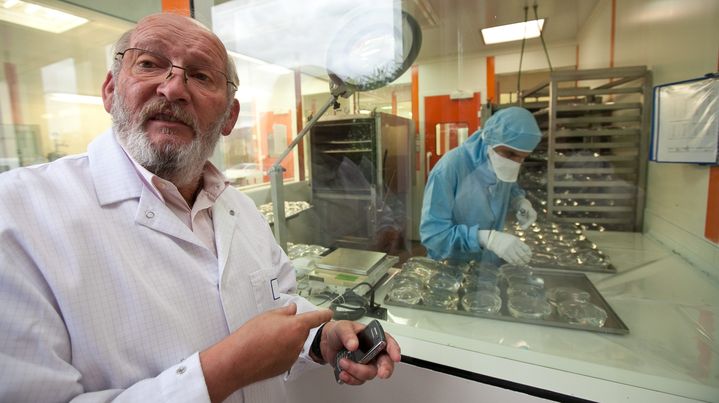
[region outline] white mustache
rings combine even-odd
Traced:
[[[191,127],[197,134],[199,131],[194,118],[194,117],[176,104],[161,100],[150,100],[142,109],[140,113],[141,122],[145,122],[149,119],[160,114],[168,116],[172,119]]]

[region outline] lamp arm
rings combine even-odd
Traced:
[[[284,209],[283,178],[284,169],[281,165],[282,162],[292,150],[303,138],[329,108],[337,103],[338,98],[341,96],[346,98],[351,95],[352,91],[347,88],[342,82],[338,83],[333,80],[329,82],[331,95],[327,101],[293,140],[270,168],[268,173],[270,180],[273,215],[273,227],[276,240],[282,248],[286,252],[287,238],[286,218]]]

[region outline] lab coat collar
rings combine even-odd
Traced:
[[[141,194],[135,216],[136,223],[160,232],[204,248],[206,247],[198,238],[154,193],[148,186],[143,186],[141,190]]]
[[[111,128],[102,134],[89,145],[88,152],[90,166],[98,200],[101,206],[131,199],[139,199],[134,222],[152,229],[199,246],[205,247],[186,225],[184,225],[154,192],[149,187],[144,185],[140,175],[127,155],[118,142]]]
[[[88,154],[90,169],[99,203],[103,206],[125,200],[140,197],[142,192],[143,186],[131,162],[117,141],[111,128],[93,140],[88,147]]]

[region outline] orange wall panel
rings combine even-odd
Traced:
[[[469,136],[479,128],[479,113],[481,105],[480,100],[480,92],[475,92],[473,98],[452,100],[449,95],[442,95],[425,97],[425,152],[431,153],[429,165],[425,174],[428,173],[440,158],[437,154],[436,143],[436,128],[437,124],[448,123],[463,123],[467,125]]]
[[[162,0],[162,11],[167,12],[174,13],[190,17],[192,16],[192,9],[190,0]]]
[[[496,90],[495,85],[496,81],[495,74],[495,61],[494,56],[488,56],[486,59],[486,80],[487,90],[486,99],[487,103],[492,103],[497,104],[500,102],[496,97]]]
[[[705,230],[705,237],[715,243],[719,243],[719,166],[714,166],[710,168],[709,184]]]

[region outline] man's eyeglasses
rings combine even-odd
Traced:
[[[116,53],[115,60],[126,60],[130,67],[131,75],[137,78],[145,80],[153,80],[157,79],[164,80],[172,76],[174,67],[183,71],[184,82],[189,84],[205,91],[214,92],[225,88],[227,84],[231,85],[235,91],[238,85],[231,81],[227,75],[223,72],[208,66],[181,66],[175,65],[166,57],[160,54],[146,50],[137,48],[129,48],[124,51]]]

